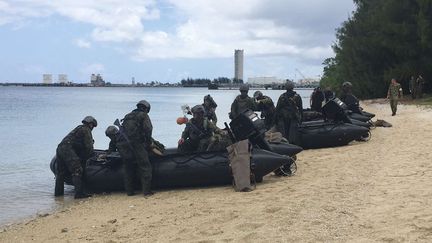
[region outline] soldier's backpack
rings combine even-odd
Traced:
[[[251,185],[250,153],[249,146],[249,142],[247,139],[238,142],[227,147],[228,152],[228,156],[230,163],[234,180],[234,187],[236,191],[245,192],[252,191],[253,189]]]

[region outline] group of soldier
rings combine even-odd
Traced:
[[[359,100],[353,93],[353,86],[351,82],[343,82],[341,92],[340,100],[346,104],[348,109],[355,113],[362,114],[363,112],[361,106],[360,108]],[[310,106],[312,111],[322,112],[322,103],[327,102],[335,97],[334,93],[328,88],[323,92],[320,87],[316,87],[310,97]],[[403,92],[401,86],[394,77],[389,86],[387,93],[387,98],[389,101],[392,112],[392,116],[396,116],[398,101],[403,97]],[[411,94],[413,98],[417,97],[421,98],[422,87],[424,83],[423,79],[420,74],[416,81],[412,76],[410,83]]]
[[[163,150],[163,145],[152,138],[152,124],[148,114],[152,106],[144,99],[137,103],[137,108],[125,115],[121,124],[117,124],[119,128],[115,126],[109,126],[104,133],[110,140],[108,152],[118,151],[123,161],[124,173],[124,185],[127,195],[131,196],[135,194],[134,185],[135,168],[137,168],[144,196],[150,196],[154,194],[151,189],[152,167],[149,158],[149,153]],[[280,132],[292,143],[296,143],[295,128],[301,123],[303,107],[301,98],[294,90],[294,83],[289,80],[286,84],[286,92],[280,96],[276,106],[270,97],[266,96],[260,91],[256,91],[252,97],[248,96],[249,86],[244,84],[239,87],[240,94],[236,97],[231,106],[230,118],[234,119],[246,110],[261,111],[261,116],[264,120],[267,129],[273,128]],[[92,195],[85,193],[83,177],[86,161],[94,154],[93,147],[92,129],[98,125],[95,117],[87,116],[82,120],[82,124],[73,129],[60,143],[56,151],[57,165],[55,187],[55,196],[60,196],[64,194],[64,181],[67,174],[72,175],[72,181],[75,188],[75,198],[85,198]],[[217,127],[217,117],[215,111],[217,105],[211,96],[206,95],[203,104],[194,106],[191,110],[193,117],[187,123],[178,142],[178,151],[187,153],[225,149],[231,142],[226,131]]]

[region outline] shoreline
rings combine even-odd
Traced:
[[[427,148],[432,141],[432,110],[427,107],[418,107],[414,105],[400,105],[396,116],[392,118],[389,104],[378,100],[367,100],[361,102],[366,111],[378,114],[374,119],[383,119],[393,124],[392,128],[379,127],[372,130],[372,139],[366,143],[354,142],[347,146],[303,151],[298,156],[298,170],[295,176],[282,178],[271,175],[264,178],[264,182],[257,185],[257,189],[249,193],[237,193],[230,187],[193,188],[159,191],[153,197],[146,199],[139,196],[127,197],[122,193],[98,195],[91,199],[74,202],[63,209],[7,226],[0,227],[0,242],[40,240],[46,242],[87,240],[120,242],[131,241],[222,241],[329,241],[333,242],[358,241],[422,241],[427,242],[432,240],[432,213],[428,211],[432,198],[432,164],[432,154]]]

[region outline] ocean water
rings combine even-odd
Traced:
[[[92,131],[95,142],[95,148],[104,149],[108,147],[109,140],[104,133],[106,127],[112,124],[116,118],[123,118],[125,114],[134,109],[137,101],[144,99],[150,102],[152,107],[149,115],[153,124],[153,137],[169,147],[175,147],[185,126],[176,125],[176,118],[182,116],[181,105],[186,104],[190,105],[201,104],[204,96],[210,94],[218,105],[216,112],[218,117],[218,126],[223,128],[223,122],[229,122],[228,114],[232,101],[239,94],[238,90],[208,90],[204,88],[93,88],[41,87],[0,87],[0,225],[2,225],[41,213],[48,212],[73,202],[73,187],[65,187],[65,197],[54,198],[53,194],[54,186],[54,176],[49,168],[50,159],[54,156],[57,145],[68,132],[78,125],[85,116],[92,115],[98,120],[98,126]],[[264,94],[271,97],[275,103],[284,90],[262,90]],[[303,99],[304,107],[308,107],[311,90],[297,90]],[[252,89],[248,95],[254,94]]]

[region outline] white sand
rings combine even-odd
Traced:
[[[76,204],[63,211],[5,228],[0,235],[0,242],[82,242],[86,241],[103,242],[156,242],[178,241],[187,242],[293,242],[371,242],[375,241],[394,242],[432,242],[432,111],[414,106],[399,106],[398,115],[392,118],[389,105],[369,102],[363,105],[366,110],[377,114],[377,118],[393,123],[393,128],[377,128],[372,131],[372,139],[367,143],[356,142],[344,147],[303,151],[298,157],[298,172],[294,177],[284,178],[269,176],[252,193],[237,193],[230,187],[205,188],[162,191],[147,200],[140,196],[128,197],[122,194],[100,195]]]

